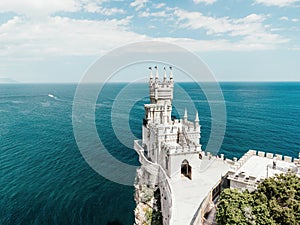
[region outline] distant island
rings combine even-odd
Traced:
[[[17,83],[19,82],[15,80],[10,78],[4,77],[0,77],[0,84],[3,83]]]

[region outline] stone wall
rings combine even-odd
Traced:
[[[171,215],[172,211],[172,192],[169,180],[164,170],[161,166],[150,161],[145,156],[143,148],[140,145],[138,141],[134,141],[134,147],[139,155],[139,159],[141,163],[141,167],[137,169],[136,179],[135,184],[136,191],[135,192],[135,197],[137,204],[135,212],[136,218],[136,225],[145,224],[148,223],[144,221],[149,221],[149,216],[151,208],[156,210],[153,205],[153,201],[156,202],[158,201],[158,197],[148,201],[145,204],[145,196],[154,195],[155,192],[159,191],[160,197],[159,197],[161,208],[160,212],[162,216],[162,224],[166,225],[170,224]]]

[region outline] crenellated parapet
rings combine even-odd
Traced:
[[[234,156],[233,162],[228,173],[228,178],[230,181],[230,187],[233,188],[247,189],[251,191],[255,189],[259,183],[261,183],[263,180],[276,174],[285,173],[290,172],[295,173],[300,175],[300,162],[299,158],[293,158],[289,156],[283,156],[279,154],[275,154],[267,152],[252,150],[250,150],[246,153],[238,160]]]
[[[157,66],[154,67],[156,71],[155,79],[153,79],[152,71],[152,67],[149,67],[150,71],[149,87],[150,97],[150,102],[154,104],[164,105],[165,103],[169,105],[172,104],[173,94],[174,83],[173,78],[172,67],[170,67],[170,75],[168,79],[166,73],[166,69],[164,66],[164,75],[163,80],[159,80],[159,74]]]

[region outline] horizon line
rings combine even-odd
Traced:
[[[223,80],[219,81],[200,81],[196,82],[188,81],[178,81],[174,83],[178,83],[222,83],[299,83],[300,81],[300,80],[261,80],[263,81],[257,80],[246,81],[244,80]],[[17,81],[19,82],[0,82],[0,86],[2,84],[46,84],[79,84],[80,82],[73,81],[59,82],[45,81],[39,82],[34,81],[24,82]],[[104,83],[129,83],[131,82],[123,81],[109,81],[107,82]],[[102,83],[104,82],[82,82],[82,84],[97,84]],[[147,83],[149,82],[133,82],[143,84]]]

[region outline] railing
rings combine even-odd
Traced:
[[[267,168],[273,169],[274,170],[278,170],[285,173],[288,172],[290,172],[297,173],[298,169],[295,165],[295,167],[288,167],[290,168],[284,167],[274,166],[270,164],[266,166],[268,167]]]
[[[207,207],[210,202],[211,196],[211,190],[203,200],[197,210],[192,219],[190,223],[190,225],[202,224],[202,219],[205,213],[204,211]]]
[[[161,190],[161,193],[164,193],[164,195],[166,198],[166,200],[161,198],[161,203],[163,216],[164,218],[163,224],[173,224],[169,221],[172,219],[172,197],[172,190],[169,179],[163,168],[160,166],[158,167],[160,168],[159,175],[159,179],[158,181],[160,188],[165,188],[165,191]],[[166,217],[167,219],[166,221],[165,219]],[[165,200],[166,202],[166,203],[164,202]]]
[[[216,199],[217,195],[218,193],[219,195],[222,191],[224,178],[225,180],[227,176],[228,175],[225,175],[213,186],[207,195],[203,200],[197,210],[192,219],[190,223],[190,225],[196,225],[203,224],[204,220],[205,221],[204,215],[208,212],[207,209],[209,206],[211,202],[212,204],[215,197]],[[213,191],[216,190],[218,191]]]
[[[166,196],[168,199],[168,205],[167,209],[168,211],[163,213],[168,214],[168,219],[173,218],[171,217],[172,211],[172,190],[169,179],[164,169],[159,165],[148,160],[145,155],[144,152],[144,148],[140,145],[139,140],[135,140],[134,143],[134,148],[137,152],[139,154],[139,158],[140,162],[146,170],[149,173],[157,178],[156,183],[166,189],[165,193],[167,193]]]
[[[139,154],[139,158],[140,162],[144,167],[150,174],[155,175],[157,176],[159,171],[159,165],[152,162],[148,160],[145,156],[143,147],[139,145],[139,140],[135,140],[134,143],[134,148],[137,152]]]

